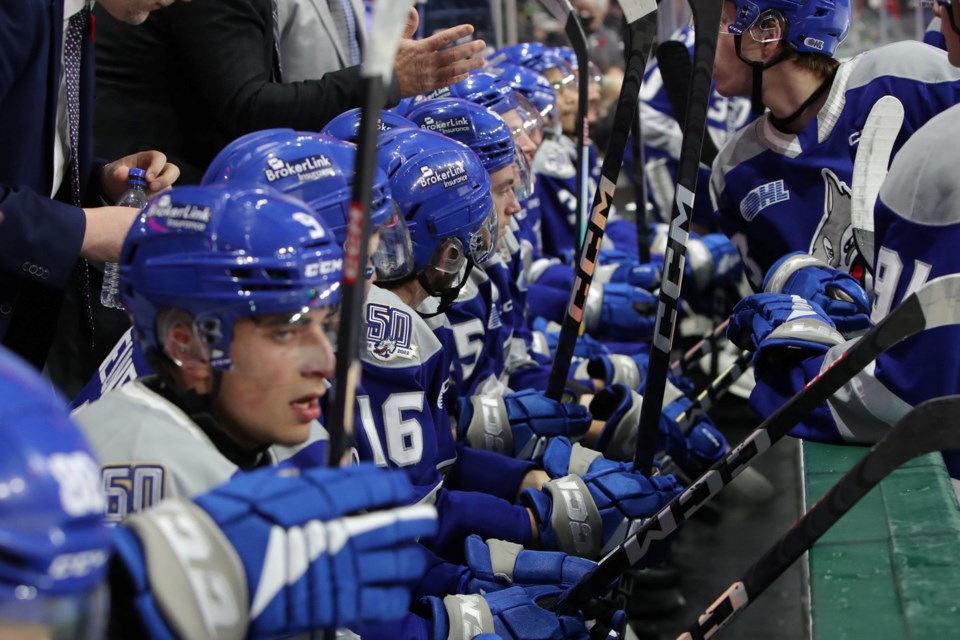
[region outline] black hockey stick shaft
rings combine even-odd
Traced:
[[[360,378],[359,344],[364,323],[362,319],[370,230],[370,206],[377,159],[377,141],[379,114],[386,101],[395,55],[412,0],[392,0],[379,3],[375,9],[372,33],[378,38],[370,38],[364,52],[365,59],[361,72],[365,95],[359,130],[354,181],[348,218],[347,237],[344,246],[344,258],[341,320],[337,336],[336,376],[326,427],[329,433],[328,462],[330,466],[339,466],[352,442],[355,422],[354,412],[356,391]]]
[[[556,351],[547,386],[547,397],[559,400],[562,395],[583,317],[584,308],[599,254],[600,246],[624,156],[626,143],[635,116],[643,73],[656,31],[657,21],[655,0],[622,0],[620,4],[627,19],[631,37],[632,48],[615,112],[613,129],[601,170],[601,181],[596,193],[585,240],[578,254],[574,284],[562,324]]]
[[[705,136],[714,61],[722,9],[722,0],[689,0],[695,27],[694,69],[688,99],[676,190],[668,235],[663,277],[660,290],[645,391],[638,427],[637,444],[633,467],[643,473],[652,473],[666,380],[676,323],[684,269],[686,248],[699,170],[699,162],[702,145]]]
[[[960,447],[960,394],[927,400],[909,412],[853,467],[743,575],[741,579],[733,583],[678,640],[701,640],[712,638],[758,597],[785,571],[806,552],[842,517],[882,480],[906,462],[920,455],[940,450]]]
[[[657,59],[665,92],[676,120],[680,126],[684,128],[692,67],[689,51],[683,43],[678,41],[666,41],[658,46],[655,54]],[[718,153],[718,149],[709,133],[704,139],[700,159],[704,163],[711,166]]]
[[[745,372],[751,365],[752,353],[744,350],[725,370],[702,391],[697,395],[690,406],[675,419],[684,434],[688,433],[698,419],[710,410],[716,403]]]
[[[576,247],[579,252],[584,239],[587,217],[588,183],[589,176],[588,163],[589,125],[587,116],[589,99],[589,61],[586,34],[577,16],[577,12],[569,0],[540,0],[543,5],[557,21],[563,23],[565,32],[577,59],[578,71],[578,100],[576,128],[575,134],[577,139],[577,190]]]
[[[606,556],[577,583],[565,592],[556,605],[558,611],[575,611],[577,604],[603,592],[610,583],[628,569],[641,568],[652,544],[668,538],[698,509],[726,486],[757,457],[767,450],[809,413],[824,402],[870,363],[893,345],[925,329],[960,323],[960,273],[933,279],[908,297],[840,357],[770,416],[745,440],[649,519],[621,545]]]

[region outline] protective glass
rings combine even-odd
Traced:
[[[109,612],[109,589],[104,582],[86,594],[81,595],[61,596],[38,596],[34,587],[20,586],[14,591],[14,597],[0,602],[0,628],[8,624],[14,626],[34,625],[46,628],[52,640],[101,640],[105,638]]]
[[[378,279],[390,281],[400,279],[412,273],[414,269],[414,260],[411,237],[406,221],[396,204],[391,202],[392,212],[388,219],[379,227],[379,244],[375,252],[371,253],[370,260]]]
[[[516,93],[516,111],[521,120],[523,132],[539,147],[543,139],[543,130],[546,123],[540,113],[532,103],[523,95]],[[515,141],[519,142],[517,138],[518,132],[512,129],[511,132],[514,137]]]

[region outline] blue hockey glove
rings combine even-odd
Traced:
[[[691,234],[687,246],[687,251],[685,265],[685,277],[691,280],[695,286],[696,290],[701,291],[711,285],[722,285],[736,283],[742,278],[742,264],[738,251],[726,236],[720,233],[715,233],[702,236]]]
[[[601,287],[597,286],[591,287],[584,310],[586,329],[593,334],[614,340],[629,341],[645,341],[651,337],[655,326],[656,296],[642,289],[621,283],[609,283]]]
[[[532,328],[536,341],[539,337],[546,346],[546,349],[538,348],[534,345],[534,350],[548,356],[552,360],[555,355],[560,332],[560,325],[549,321],[541,317],[536,317],[532,323]],[[586,359],[595,357],[609,353],[609,349],[599,341],[587,334],[583,334],[577,338],[574,349],[574,357]]]
[[[597,356],[581,364],[578,368],[575,375],[576,379],[589,378],[603,381],[604,385],[623,384],[633,389],[638,389],[645,383],[647,371],[649,364],[649,354],[644,353],[629,355],[614,354]]]
[[[594,284],[605,284],[611,282],[628,284],[651,292],[659,286],[662,273],[662,262],[640,263],[635,255],[631,255],[624,251],[610,250],[600,250],[599,264],[594,273]]]
[[[485,541],[478,535],[470,535],[465,544],[467,566],[471,569],[473,576],[469,583],[470,593],[483,593],[497,591],[512,586],[529,586],[546,585],[567,588],[575,583],[592,568],[596,566],[594,562],[556,551],[540,551],[528,550],[515,543],[492,539]]]
[[[586,408],[579,404],[559,402],[546,397],[542,392],[530,390],[499,396],[472,396],[468,402],[462,402],[458,425],[471,447],[489,450],[520,459],[530,459],[540,456],[551,438],[565,436],[574,440],[581,438],[589,430],[592,418]]]
[[[846,273],[833,268],[818,258],[798,251],[787,255],[776,262],[768,272],[763,283],[764,292],[797,295],[820,306],[842,334],[846,334],[865,330],[870,327],[871,306],[866,293],[855,278]]]
[[[632,470],[630,463],[619,463],[604,459],[599,453],[571,443],[563,438],[556,438],[548,447],[543,459],[543,467],[554,480],[546,484],[542,490],[526,489],[522,495],[523,502],[533,510],[538,521],[540,541],[543,547],[595,560],[621,543],[645,518],[654,514],[682,489],[671,474],[648,478]]]
[[[728,451],[728,442],[706,416],[699,418],[687,433],[683,433],[676,420],[679,415],[688,409],[692,402],[689,398],[682,398],[665,407],[661,415],[658,449],[666,452],[690,478],[698,477]]]
[[[436,509],[427,505],[399,506],[412,502],[414,494],[404,472],[381,470],[369,464],[346,468],[301,470],[274,467],[244,474],[192,501],[172,499],[127,519],[117,532],[117,550],[129,569],[138,593],[136,601],[146,625],[155,627],[160,637],[277,637],[318,629],[352,626],[400,618],[410,605],[410,586],[426,569],[426,559],[415,539],[436,533]]]
[[[743,349],[757,349],[757,358],[764,354],[779,355],[794,349],[802,357],[825,352],[831,347],[844,341],[843,337],[820,307],[799,297],[786,294],[760,293],[745,297],[734,308],[727,331],[729,339]]]
[[[598,391],[590,403],[590,411],[595,420],[604,420],[604,427],[594,447],[610,460],[632,460],[636,448],[637,430],[642,403],[642,397],[631,388],[621,384],[615,384]]]
[[[463,640],[486,637],[480,634],[493,634],[502,640],[578,640],[588,637],[588,630],[582,618],[571,616],[558,616],[537,603],[538,600],[557,597],[560,591],[556,588],[540,587],[526,588],[516,586],[483,595],[449,595],[444,598],[430,597],[423,599],[432,612],[433,625],[432,640]]]

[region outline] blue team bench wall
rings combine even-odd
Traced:
[[[917,458],[894,472],[828,531],[809,554],[811,634],[815,640],[884,640],[888,639],[937,640],[960,638],[960,509],[939,453]],[[806,504],[808,508],[867,452],[867,448],[804,443],[803,450]]]

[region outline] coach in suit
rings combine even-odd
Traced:
[[[360,56],[366,37],[364,25],[365,10],[361,0],[278,0],[278,13],[281,57],[283,64],[283,79],[288,82],[319,78],[329,72],[338,71],[360,63]]]
[[[132,209],[100,205],[121,195],[130,166],[147,169],[152,192],[168,187],[177,178],[177,168],[167,164],[162,153],[150,152],[132,155],[108,164],[93,161],[92,137],[94,66],[89,8],[83,0],[0,0],[0,217],[0,341],[39,368],[43,366],[56,329],[61,300],[80,257],[93,260],[116,260],[124,237],[137,211]],[[102,0],[103,7],[127,21],[143,20],[155,5],[168,5],[175,0]]]
[[[198,182],[210,161],[228,142],[250,131],[278,127],[317,131],[339,113],[362,104],[362,84],[357,65],[325,74],[321,78],[295,82],[282,82],[283,62],[275,34],[271,0],[198,0],[156,13],[135,30],[98,15],[98,95],[102,101],[97,110],[97,151],[106,155],[128,153],[161,145],[183,172],[182,182]],[[469,24],[452,28],[423,40],[409,40],[416,28],[416,14],[413,10],[395,62],[389,103],[461,80],[469,71],[482,65],[482,60],[473,58],[485,45],[477,41],[446,48],[456,40],[473,33]]]

